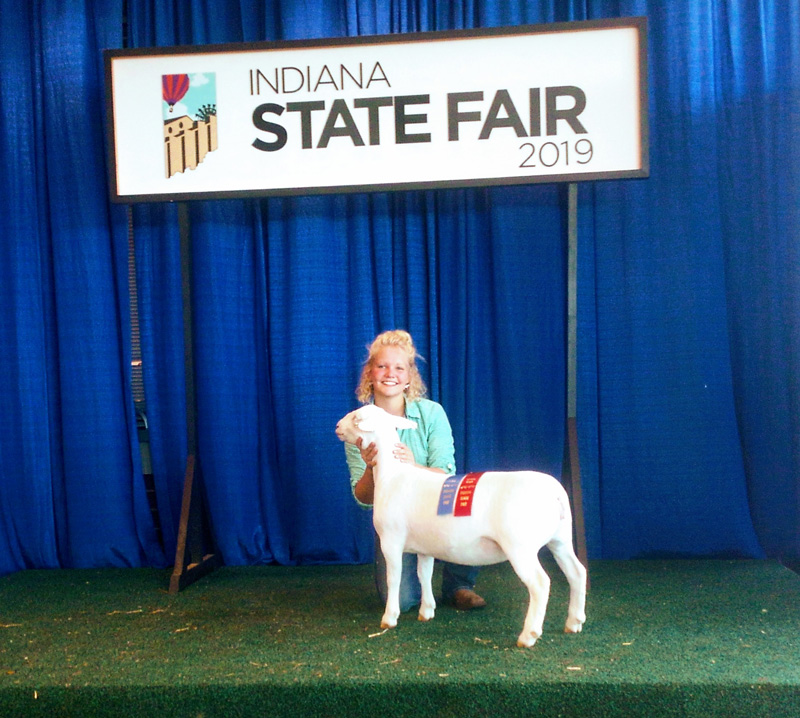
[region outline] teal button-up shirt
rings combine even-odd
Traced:
[[[417,464],[428,467],[441,469],[448,475],[456,474],[454,442],[451,427],[443,406],[426,398],[412,402],[406,402],[405,416],[417,423],[417,429],[404,429],[399,431],[400,441],[410,448]],[[351,487],[353,489],[364,473],[366,467],[357,446],[345,444],[346,459],[350,473]],[[370,508],[369,505],[358,502],[363,508]]]

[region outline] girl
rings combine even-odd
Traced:
[[[426,388],[416,365],[417,353],[411,335],[404,330],[391,330],[378,335],[369,347],[369,354],[363,368],[357,394],[362,403],[373,403],[391,414],[407,417],[417,423],[417,429],[400,430],[400,441],[395,448],[395,456],[404,462],[412,463],[445,476],[455,474],[454,443],[450,424],[442,405],[425,398]],[[442,600],[462,611],[485,607],[485,601],[474,590],[478,568],[443,562],[442,579]],[[372,470],[375,464],[377,450],[374,444],[365,447],[344,445],[354,497],[363,508],[371,508],[374,496],[374,480]],[[400,592],[400,609],[405,612],[418,605],[421,599],[421,590],[416,571],[416,554],[404,554]],[[376,539],[375,554],[375,579],[380,598],[385,604],[387,591],[385,565],[379,543]]]

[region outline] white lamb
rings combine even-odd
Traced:
[[[349,413],[338,422],[336,432],[340,440],[353,444],[361,437],[365,446],[374,441],[377,448],[377,461],[374,471],[374,497],[373,520],[386,562],[388,596],[381,624],[383,628],[395,627],[399,614],[399,586],[403,551],[418,554],[418,575],[422,590],[419,620],[427,621],[434,617],[435,602],[431,586],[434,558],[467,565],[488,565],[508,560],[529,591],[530,601],[523,628],[516,643],[521,647],[531,647],[541,635],[551,581],[538,560],[539,549],[546,544],[569,581],[570,595],[565,632],[579,633],[585,621],[586,571],[575,554],[572,543],[572,520],[567,493],[554,477],[534,471],[484,472],[474,487],[470,516],[438,515],[444,478],[440,475],[400,461],[393,456],[393,447],[399,441],[398,428],[416,428],[416,423],[403,417],[394,416],[373,405],[367,405]]]

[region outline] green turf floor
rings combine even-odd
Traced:
[[[550,563],[546,566],[554,581],[543,637],[532,650],[515,647],[527,604],[527,594],[507,564],[482,569],[478,587],[489,603],[486,609],[466,614],[440,606],[433,622],[419,623],[415,614],[403,614],[397,628],[383,633],[369,566],[279,567],[223,567],[175,596],[167,594],[168,572],[150,569],[43,571],[23,571],[0,579],[0,716],[273,716],[590,716],[800,718],[800,577],[775,562],[757,561],[592,562],[586,626],[580,635],[565,635],[566,581]]]

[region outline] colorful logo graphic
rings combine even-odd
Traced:
[[[186,74],[162,75],[162,99],[164,126],[165,158],[165,170],[167,179],[190,168],[195,169],[205,158],[208,153],[217,149],[217,128],[216,83],[215,73],[197,73],[192,75]]]

